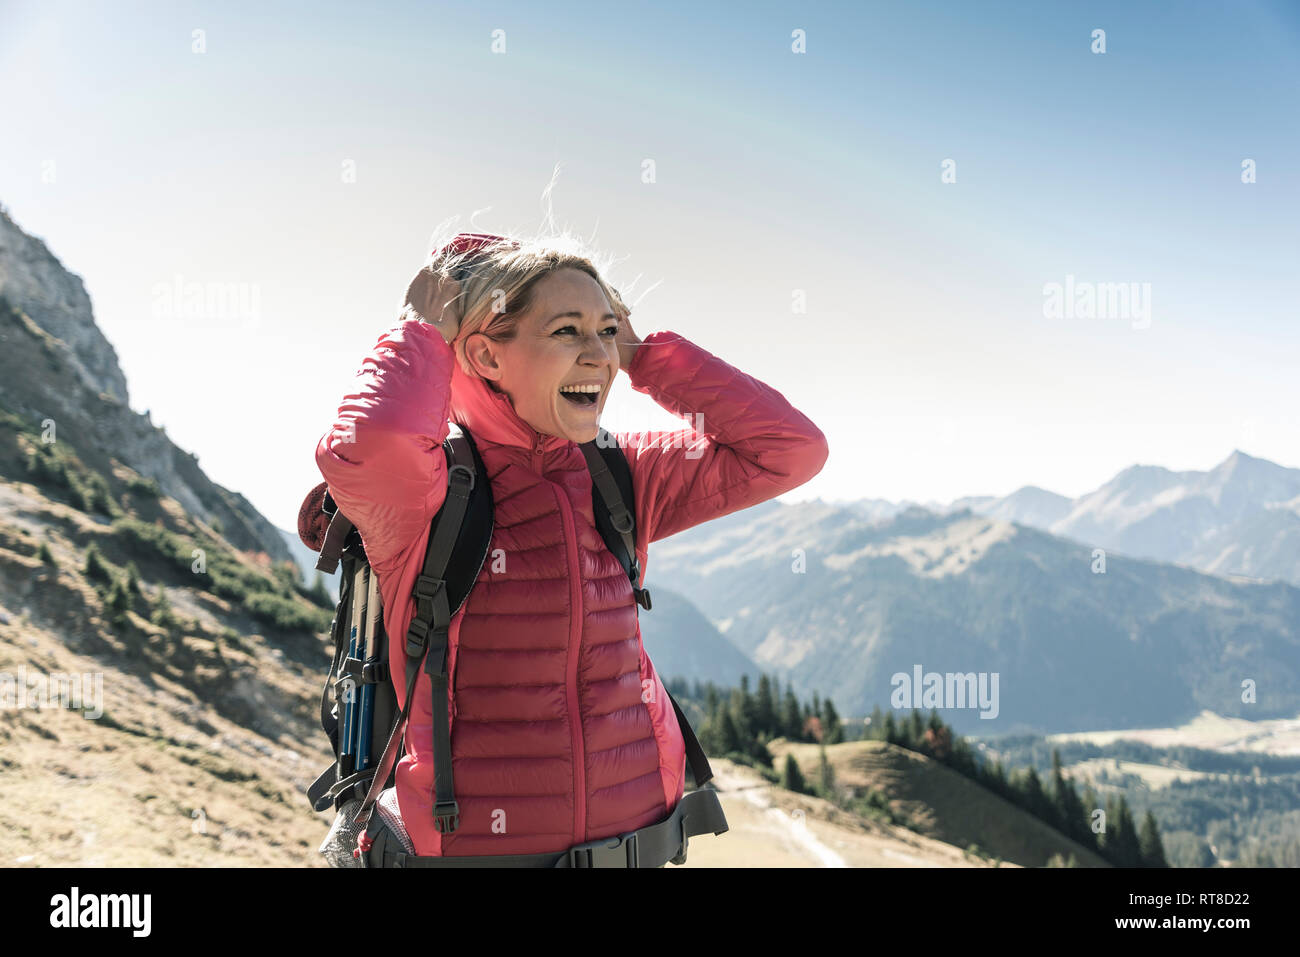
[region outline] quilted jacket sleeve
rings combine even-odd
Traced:
[[[447,435],[454,352],[436,328],[416,320],[404,320],[382,334],[340,404],[333,427],[319,440],[314,457],[337,505],[359,530],[371,564],[378,568],[393,558],[426,528],[446,496],[446,461],[441,446]]]
[[[638,549],[696,525],[763,502],[805,484],[821,470],[829,454],[824,433],[775,390],[673,332],[663,331],[646,336],[626,370],[634,390],[648,395],[666,410],[686,418],[690,426],[682,430],[615,434],[632,468],[636,503]]]

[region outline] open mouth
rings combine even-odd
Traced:
[[[560,391],[560,395],[571,404],[581,407],[586,408],[594,407],[597,403],[599,396],[599,391],[583,392]]]

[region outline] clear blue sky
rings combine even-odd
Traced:
[[[217,479],[287,528],[316,473],[311,453],[362,356],[391,321],[434,225],[452,215],[494,232],[542,226],[546,184],[554,219],[620,258],[613,282],[650,290],[633,315],[638,333],[673,329],[780,390],[828,433],[832,455],[821,476],[788,497],[934,499],[1009,492],[1027,483],[1079,495],[1133,462],[1208,469],[1236,448],[1300,468],[1300,128],[1300,5],[1289,3],[568,3],[6,3],[0,6],[0,202],[87,283],[99,323],[119,352],[135,409],[145,409]],[[1150,283],[1150,328],[1121,319],[1045,318],[1043,285],[1075,281]],[[260,297],[256,323],[156,316],[158,287],[183,282],[244,283]],[[622,382],[604,416],[606,428],[677,426]],[[1242,160],[1257,162],[1257,183],[1240,182]],[[792,30],[806,31],[807,53],[791,53]],[[806,290],[808,312],[791,312],[793,290]],[[1106,54],[1090,52],[1095,28],[1106,30]],[[957,182],[941,183],[943,160],[956,160]],[[206,53],[192,53],[192,30],[205,30]],[[655,160],[657,182],[641,182],[643,160]],[[490,50],[498,28],[507,52]]]

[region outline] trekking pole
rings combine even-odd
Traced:
[[[380,603],[377,576],[371,568],[366,606],[365,630],[357,654],[372,671],[378,663],[382,648],[378,638]],[[366,770],[370,761],[369,751],[374,708],[374,687],[369,681],[361,684],[360,695],[355,767],[357,771]]]
[[[358,641],[364,641],[364,625],[367,605],[368,579],[366,566],[358,563],[353,579],[351,627],[348,654],[344,664],[344,674],[341,680],[344,689],[343,716],[339,754],[340,778],[350,775],[355,769],[356,738],[358,710],[357,680],[347,671],[347,661],[356,659],[359,653],[364,653],[358,646]]]

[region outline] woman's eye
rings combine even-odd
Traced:
[[[575,326],[569,325],[556,330],[553,334],[557,334],[575,331]],[[618,327],[616,326],[611,326],[602,331],[611,335],[616,335]]]

